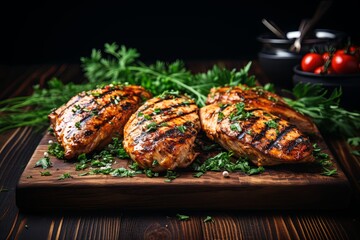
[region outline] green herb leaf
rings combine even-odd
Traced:
[[[324,171],[320,174],[323,175],[328,176],[332,176],[337,175],[337,169],[329,169],[325,167],[323,167]]]
[[[48,171],[41,172],[40,170],[41,177],[42,176],[51,176],[52,174]]]
[[[73,178],[69,173],[65,173],[61,175],[60,175],[58,179],[58,180],[62,180],[66,179]]]
[[[337,175],[337,170],[334,166],[328,154],[323,152],[321,148],[320,148],[317,143],[313,144],[313,156],[314,156],[317,163],[321,166],[323,171],[319,174],[323,175],[328,176],[333,176]]]
[[[354,146],[359,146],[360,144],[360,137],[351,137],[353,138],[348,138],[347,141],[349,145]]]
[[[64,159],[64,154],[65,156],[64,149],[59,143],[55,142],[54,142],[50,144],[49,144],[48,148],[48,152],[49,154],[54,156],[59,159]]]
[[[213,222],[214,222],[213,218],[211,216],[207,216],[203,221],[204,223]]]
[[[322,132],[352,137],[357,133],[360,128],[360,113],[355,111],[349,111],[339,106],[342,94],[341,88],[334,90],[328,97],[328,91],[326,90],[320,85],[308,83],[299,83],[294,86],[292,93],[295,99],[285,98],[284,99],[291,107],[303,114],[312,118],[315,123],[320,129]]]
[[[352,153],[352,154],[356,156],[360,156],[360,151],[359,150],[355,150],[350,152]]]
[[[198,173],[194,173],[193,176],[197,178],[199,178],[205,173],[203,172],[196,172]]]
[[[52,166],[52,162],[51,162],[49,157],[44,157],[42,158],[36,162],[34,167],[43,167],[41,168],[46,169]]]
[[[191,219],[190,218],[190,216],[186,215],[178,214],[176,214],[176,216],[179,220],[183,221]]]
[[[167,169],[165,176],[166,179],[165,182],[171,182],[178,177],[179,177],[179,175],[176,171],[168,170]]]
[[[205,173],[207,171],[226,171],[231,172],[240,171],[248,175],[259,174],[265,171],[263,167],[254,167],[249,165],[249,162],[247,158],[240,158],[237,160],[232,159],[233,153],[231,152],[221,152],[213,157],[206,160],[201,164],[197,164],[197,160],[191,165],[194,171]],[[202,174],[197,175],[200,177]]]
[[[132,177],[136,175],[135,171],[133,170],[126,169],[122,167],[120,168],[118,168],[114,170],[110,173],[112,175],[110,176],[121,177]]]
[[[234,123],[230,125],[230,129],[233,131],[236,131],[241,132],[242,130],[242,129],[239,123],[237,122],[235,123]]]
[[[186,126],[182,125],[178,126],[177,125],[177,129],[182,133],[185,133],[186,131]]]

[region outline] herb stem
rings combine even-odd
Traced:
[[[202,94],[198,91],[192,86],[191,87],[183,83],[184,80],[176,77],[177,74],[165,75],[148,68],[136,66],[130,66],[129,65],[128,70],[132,71],[145,72],[146,72],[153,75],[153,76],[160,77],[166,80],[168,80],[185,89],[193,94],[197,97],[196,101],[199,106],[205,106],[206,96]],[[204,86],[208,86],[210,85],[206,85]]]

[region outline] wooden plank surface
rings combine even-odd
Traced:
[[[359,196],[360,191],[359,184],[359,158],[350,153],[345,139],[332,136],[324,137],[348,178],[354,192],[351,205],[346,209],[302,210],[224,210],[220,211],[200,210],[187,210],[179,208],[172,210],[165,209],[159,210],[120,210],[62,211],[28,212],[18,208],[15,203],[16,186],[27,164],[43,135],[30,128],[19,128],[0,135],[0,239],[168,239],[292,239],[311,240],[315,239],[334,240],[347,240],[360,239],[359,197],[354,199],[354,195]],[[36,78],[47,80],[55,75],[65,82],[77,82],[83,78],[80,65],[62,65],[11,66],[7,72],[12,74],[5,75],[0,72],[0,81],[12,83],[1,92],[5,98],[19,88],[29,91]],[[188,63],[189,68],[197,72],[206,70],[214,64],[230,68],[243,66],[244,62],[240,61],[200,61]],[[255,60],[253,69],[259,78],[265,77]],[[181,221],[176,218],[176,213],[185,214],[191,217],[186,221]],[[204,218],[209,215],[215,221],[205,223]],[[51,69],[55,69],[51,75],[46,75]],[[338,195],[334,193],[333,197],[340,199]],[[9,82],[3,78],[8,75]],[[334,203],[334,208],[338,207],[338,203]]]
[[[350,188],[347,178],[338,166],[333,156],[321,138],[317,142],[325,152],[329,154],[338,170],[337,176],[331,177],[320,175],[321,168],[314,164],[287,165],[272,167],[265,167],[266,171],[262,174],[249,176],[242,173],[231,173],[230,178],[224,178],[221,172],[208,172],[200,178],[195,178],[192,171],[186,170],[180,172],[180,176],[170,183],[165,182],[163,177],[148,178],[144,173],[131,177],[120,178],[107,175],[93,175],[79,176],[83,171],[75,171],[75,163],[57,159],[52,156],[51,161],[54,165],[46,170],[51,171],[52,176],[41,176],[40,172],[45,171],[34,165],[41,158],[47,150],[49,140],[57,141],[52,135],[45,134],[21,176],[16,191],[16,200],[18,207],[26,209],[118,209],[170,209],[174,208],[195,209],[210,209],[214,210],[231,209],[295,209],[346,208],[350,200]],[[112,168],[128,167],[128,160],[118,160]],[[65,173],[71,174],[72,178],[62,180],[58,178]]]

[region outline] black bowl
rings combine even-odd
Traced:
[[[279,87],[289,89],[293,87],[292,79],[293,71],[293,67],[300,64],[302,57],[313,48],[316,48],[320,51],[325,50],[325,48],[330,46],[338,47],[345,43],[346,38],[346,34],[342,32],[328,29],[316,29],[303,40],[301,51],[298,53],[290,50],[291,45],[294,43],[296,36],[300,33],[297,31],[287,32],[288,39],[280,39],[273,36],[265,34],[258,37],[257,39],[262,45],[260,52],[258,54],[259,63],[269,80]]]
[[[321,48],[331,45],[335,47],[344,44],[347,39],[347,34],[343,32],[335,30],[327,29],[315,29],[303,39],[301,46],[302,46],[299,55],[303,55],[308,52],[313,48],[318,48],[318,50],[325,50]],[[289,50],[291,46],[299,35],[299,31],[291,31],[286,33],[287,37],[286,39],[281,39],[269,34],[260,35],[257,39],[262,45],[261,52],[269,54],[279,55],[277,54],[285,52],[294,54],[298,54]]]
[[[269,79],[275,86],[280,88],[291,89],[293,86],[292,78],[293,72],[293,67],[301,62],[302,55],[293,53],[288,53],[284,52],[283,54],[279,53],[276,55],[262,52],[258,52],[258,60],[261,67],[265,74]]]
[[[328,90],[328,95],[330,95],[333,90],[341,88],[342,92],[342,96],[340,102],[340,106],[356,110],[356,109],[360,109],[360,96],[359,98],[360,90],[360,73],[352,74],[318,74],[307,72],[302,71],[300,65],[296,65],[293,69],[293,84],[295,85],[298,83],[306,83],[317,84],[322,86]]]

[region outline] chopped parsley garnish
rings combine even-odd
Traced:
[[[264,123],[270,128],[274,128],[277,129],[278,127],[278,123],[272,119],[273,120],[270,120]]]
[[[360,144],[360,137],[351,137],[353,138],[348,138],[347,141],[348,144],[352,146],[359,146]]]
[[[111,171],[110,175],[112,176],[119,177],[132,177],[136,175],[136,172],[134,170],[126,169],[122,167],[121,168],[113,169],[115,170]]]
[[[206,160],[201,164],[197,161],[196,161],[191,165],[194,171],[200,172],[204,173],[208,171],[222,171],[227,170],[225,171],[231,172],[240,171],[248,175],[252,175],[257,174],[264,172],[264,167],[256,167],[250,166],[247,158],[240,158],[235,161],[232,159],[233,153],[229,151],[230,152],[222,152],[213,157]],[[203,174],[200,174],[193,177],[199,177]]]
[[[245,104],[242,102],[235,104],[236,110],[236,111],[231,112],[229,116],[230,121],[232,122],[240,120],[244,120],[249,118],[253,116],[253,113],[245,110]]]
[[[186,130],[186,126],[182,125],[178,126],[177,125],[177,129],[182,133],[185,133]]]
[[[177,214],[176,214],[176,216],[178,219],[179,220],[183,221],[191,219],[189,218],[191,217],[187,215]]]
[[[99,114],[98,110],[91,110],[91,116],[97,116]]]
[[[153,119],[152,118],[151,116],[146,114],[147,115],[143,115],[144,119],[149,120]]]
[[[225,116],[223,113],[224,112],[219,112],[218,115],[218,122],[223,120]]]
[[[271,102],[276,102],[279,100],[271,96],[268,96],[268,100],[273,101]]]
[[[225,109],[225,108],[229,106],[229,104],[220,103],[219,106],[221,110],[221,111]]]
[[[332,176],[337,175],[337,171],[336,167],[333,166],[333,163],[327,153],[322,152],[322,150],[316,143],[314,144],[313,145],[313,156],[314,156],[316,161],[322,168],[323,172],[321,172],[321,175],[330,176]]]
[[[236,103],[235,105],[238,113],[242,113],[244,111],[245,105],[243,102],[239,102],[241,103]]]
[[[135,171],[139,170],[139,166],[137,162],[132,162],[129,166],[129,168]]]
[[[76,122],[75,125],[76,128],[80,130],[81,128],[81,123],[80,122]]]
[[[337,169],[328,169],[327,167],[323,167],[323,173],[322,171],[321,175],[328,176],[332,176],[337,175]]]
[[[150,178],[154,177],[158,177],[159,175],[159,173],[155,172],[154,172],[150,169],[145,169],[144,172],[146,176]]]
[[[168,123],[164,122],[162,123],[160,123],[159,126],[162,127],[168,126]]]
[[[203,221],[204,223],[213,222],[214,222],[213,218],[211,216],[207,216]]]
[[[43,167],[41,168],[46,169],[52,166],[52,162],[51,162],[49,157],[44,157],[42,158],[35,163],[35,167]]]
[[[233,131],[236,131],[241,132],[242,130],[242,129],[239,123],[237,122],[235,123],[234,123],[230,125],[230,129]]]
[[[182,104],[186,105],[187,107],[190,103],[190,101],[189,100],[185,100]]]
[[[89,93],[91,94],[91,95],[95,97],[99,97],[101,94],[99,92],[93,91]]]
[[[348,137],[347,142],[350,146],[357,147],[360,145],[360,137],[351,137],[353,138],[349,138]],[[356,156],[360,156],[360,151],[358,150],[352,150],[351,153]]]
[[[205,173],[203,172],[197,172],[193,174],[193,177],[199,178]]]
[[[45,172],[40,171],[41,176],[51,176],[52,174],[48,171],[43,171]]]
[[[66,179],[73,178],[69,173],[65,173],[61,175],[60,175],[58,179],[58,180],[62,180]]]
[[[166,172],[165,179],[166,177],[165,182],[171,182],[178,177],[179,177],[179,175],[176,171],[168,170]]]
[[[161,109],[157,108],[155,108],[154,111],[155,114],[159,114],[163,111]]]
[[[157,123],[155,122],[150,122],[146,127],[146,132],[151,132],[156,130],[157,128]]]
[[[171,98],[178,97],[180,96],[179,91],[169,90],[171,91],[166,90],[164,91],[159,95],[157,96],[162,99],[167,99]]]
[[[59,159],[64,159],[64,154],[65,156],[64,149],[60,144],[56,142],[52,142],[52,143],[48,145],[48,152],[49,154],[54,156]]]

